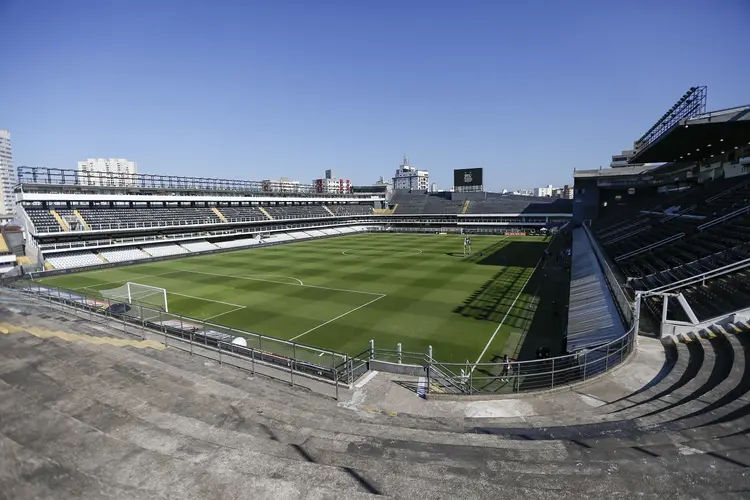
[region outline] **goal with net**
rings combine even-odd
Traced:
[[[168,307],[167,292],[165,288],[157,287],[130,282],[128,282],[123,285],[114,289],[98,290],[102,297],[113,301],[124,302],[162,310],[168,313]]]

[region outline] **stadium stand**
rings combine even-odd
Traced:
[[[102,260],[90,251],[79,251],[62,254],[52,254],[46,257],[46,262],[53,266],[54,269],[67,269],[79,267],[93,266],[102,264]]]
[[[481,193],[484,197],[473,199],[466,206],[464,200],[454,200],[446,198],[444,194],[438,195],[398,190],[391,201],[392,205],[398,205],[395,213],[399,215],[414,214],[430,215],[445,214],[533,214],[570,213],[572,208],[572,200],[512,195],[503,195],[495,193]]]
[[[224,216],[230,221],[260,221],[267,220],[267,218],[257,207],[249,206],[244,206],[240,207],[220,207],[219,209]]]
[[[256,238],[241,238],[233,240],[217,242],[215,244],[220,248],[226,249],[227,248],[233,248],[248,247],[259,244],[260,240]]]
[[[126,262],[128,261],[144,259],[150,257],[147,253],[137,248],[128,248],[126,249],[116,249],[100,250],[99,253],[107,262]]]
[[[353,204],[349,204],[345,205],[325,205],[334,215],[339,216],[353,216],[372,215],[373,211],[372,206],[361,205]]]
[[[330,213],[320,205],[301,205],[295,206],[268,206],[263,208],[276,220],[281,220],[303,218],[308,218],[331,217]]]
[[[148,255],[156,257],[176,255],[185,254],[189,252],[187,249],[176,244],[170,243],[169,244],[153,245],[147,245],[142,247],[142,250],[146,252]]]
[[[212,243],[205,241],[191,241],[179,244],[184,248],[190,252],[198,252],[215,250],[218,247]]]

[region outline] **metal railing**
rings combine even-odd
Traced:
[[[293,386],[295,376],[302,376],[333,385],[338,389],[339,384],[351,385],[361,372],[361,363],[343,353],[222,325],[180,314],[170,313],[157,306],[135,303],[129,304],[103,297],[99,294],[50,286],[28,280],[17,280],[3,283],[5,288],[23,295],[50,303],[93,322],[116,320],[124,326],[123,331],[134,334],[157,333],[163,337],[163,344],[169,345],[179,341],[184,346],[189,345],[192,354],[193,345],[210,348],[219,353],[230,353],[232,357],[242,362],[240,368],[261,364],[279,369],[288,374]],[[240,344],[236,343],[236,339],[243,339]]]
[[[621,337],[606,344],[590,349],[585,349],[576,353],[552,358],[524,361],[511,361],[507,363],[479,363],[470,367],[463,363],[441,363],[427,360],[429,383],[428,393],[433,394],[471,395],[506,394],[549,390],[585,381],[612,370],[626,360],[635,348],[637,335],[634,327]]]
[[[608,263],[605,257],[587,225],[583,223],[582,227],[589,240],[591,246],[593,250],[598,262],[604,273],[606,281],[614,299],[627,326],[634,324],[634,307],[628,298],[626,294],[620,285],[618,280]]]

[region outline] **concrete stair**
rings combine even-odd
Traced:
[[[259,211],[263,213],[269,220],[274,220],[272,216],[268,213],[264,207],[258,207]]]
[[[73,213],[85,229],[86,231],[91,230],[90,226],[79,211],[75,209],[74,208]]]
[[[226,223],[228,222],[227,218],[223,215],[217,207],[212,207],[211,209],[217,216],[222,222]]]
[[[62,230],[62,231],[66,232],[70,230],[70,229],[66,221],[60,215],[56,210],[49,210],[50,214],[55,218],[59,225]]]
[[[750,342],[742,334],[665,345],[664,367],[652,381],[635,391],[622,393],[608,376],[586,387],[587,394],[613,394],[606,404],[583,411],[552,411],[532,417],[483,418],[427,417],[410,414],[363,413],[314,394],[175,350],[121,348],[14,333],[0,336],[0,482],[10,498],[312,498],[552,498],[742,498],[750,489],[750,448],[748,399]],[[34,306],[35,316],[24,315],[26,305],[0,305],[4,321],[62,330],[72,328],[65,312]],[[76,332],[97,336],[118,335],[109,328],[76,321]],[[527,397],[564,401],[568,392]]]

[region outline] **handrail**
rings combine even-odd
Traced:
[[[605,280],[609,288],[621,314],[624,319],[626,324],[630,325],[634,323],[634,311],[633,307],[614,273],[610,267],[605,256],[604,256],[588,226],[584,223],[582,226],[601,269],[605,276]]]
[[[730,213],[713,220],[705,223],[696,228],[700,231],[721,223],[725,221],[746,213],[750,213],[750,205],[747,206]]]
[[[684,232],[677,234],[646,246],[638,249],[619,256],[615,257],[615,261],[618,262],[625,259],[639,254],[678,240],[685,236]]]
[[[750,266],[750,258],[748,258],[707,272],[658,287],[640,293],[647,295],[666,293],[672,290],[717,277],[730,272],[734,272]]]
[[[632,236],[639,234],[652,228],[654,226],[646,225],[639,229],[617,237],[613,239],[601,242],[605,246],[621,241]]]
[[[742,182],[744,183],[739,183],[717,194],[706,199],[704,203],[710,203],[740,188],[745,186],[748,182]]]

